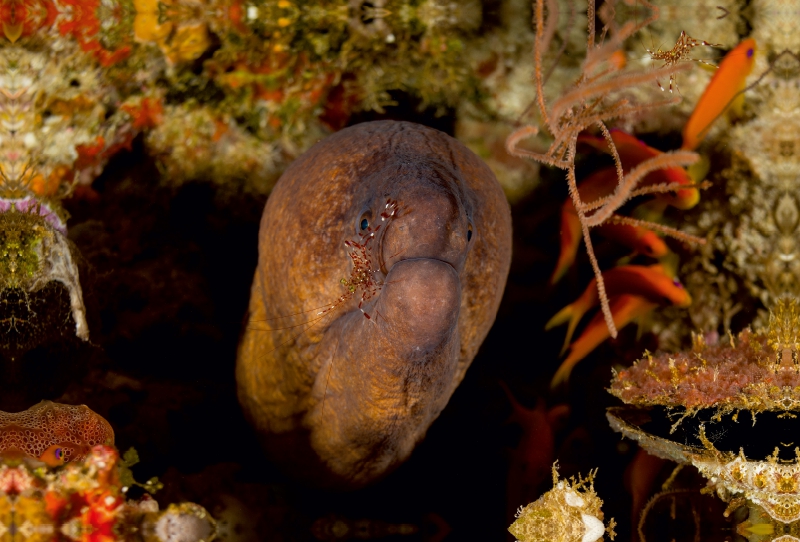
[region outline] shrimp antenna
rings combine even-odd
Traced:
[[[252,322],[266,322],[290,318],[295,316],[299,316],[322,310],[324,312],[333,307],[336,303],[331,303],[324,306],[313,308],[303,311],[288,314],[275,317],[262,319],[258,320],[252,320]],[[297,327],[295,326],[289,326],[285,328],[278,328],[262,329],[268,331],[273,331],[283,329],[287,329],[291,327]]]

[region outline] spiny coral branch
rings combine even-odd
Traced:
[[[702,181],[704,182],[689,184],[689,185],[678,183],[663,183],[642,187],[631,192],[631,197],[635,197],[637,196],[658,193],[663,193],[690,188],[706,189],[713,185],[707,181]]]
[[[597,226],[604,222],[631,197],[631,193],[640,181],[648,174],[656,170],[671,167],[689,165],[696,162],[699,158],[698,154],[687,151],[675,151],[662,154],[646,160],[631,170],[627,175],[619,176],[620,181],[615,191],[604,206],[598,209],[591,217],[587,217],[588,227]]]
[[[684,242],[701,245],[706,245],[706,239],[683,232],[677,229],[653,222],[636,219],[630,217],[614,215],[610,218],[609,222],[640,227],[660,232],[666,235]]]

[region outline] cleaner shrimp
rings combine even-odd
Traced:
[[[346,290],[337,299],[328,305],[302,312],[273,318],[265,321],[277,321],[317,311],[310,320],[294,325],[270,328],[256,327],[250,328],[262,331],[277,331],[301,327],[301,331],[291,336],[274,347],[270,352],[295,341],[315,326],[337,313],[339,309],[355,299],[358,300],[357,308],[368,321],[376,322],[377,315],[386,320],[374,306],[374,313],[369,307],[370,302],[376,298],[386,283],[382,270],[385,266],[378,242],[381,229],[385,230],[391,221],[398,216],[400,206],[397,200],[388,198],[379,214],[380,221],[373,225],[364,214],[359,221],[356,237],[344,241],[348,256],[352,262],[352,268],[349,277],[343,277],[338,281]],[[333,363],[331,363],[327,372],[325,386],[322,397],[322,409],[320,414],[324,416],[325,399]],[[333,355],[334,359],[339,346],[337,340]]]
[[[400,207],[399,202],[388,197],[379,216],[381,221],[376,224],[370,224],[369,219],[363,216],[359,223],[359,230],[355,237],[344,241],[348,256],[352,262],[351,276],[340,278],[339,283],[346,289],[336,300],[329,304],[302,312],[270,318],[265,321],[278,321],[306,314],[313,313],[312,318],[302,323],[283,327],[250,327],[260,331],[277,331],[301,327],[301,331],[276,346],[273,350],[289,344],[335,313],[340,308],[354,299],[358,300],[357,308],[367,320],[375,321],[373,317],[382,316],[375,307],[374,314],[369,307],[370,302],[376,298],[385,284],[382,269],[384,263],[378,247],[376,247],[379,231],[386,228],[393,219],[397,217]]]
[[[711,43],[707,41],[696,39],[687,34],[684,29],[681,32],[674,46],[669,49],[662,49],[650,43],[652,48],[646,48],[643,43],[642,46],[649,56],[651,60],[664,62],[659,68],[676,68],[680,63],[687,62],[695,62],[715,68],[718,66],[704,59],[692,58],[690,55],[695,48],[702,46],[717,48],[723,47],[723,45]],[[680,93],[676,75],[677,69],[669,72],[669,92],[673,94],[673,88]],[[643,1],[643,5],[655,13],[657,19],[660,12],[659,7]],[[662,92],[666,90],[659,80],[656,80],[656,84]]]

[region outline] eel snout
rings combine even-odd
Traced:
[[[398,261],[423,258],[439,260],[451,265],[458,274],[463,270],[468,246],[467,235],[470,225],[464,209],[457,195],[446,188],[433,185],[424,185],[399,192],[398,199],[400,205],[397,215],[389,224],[384,235],[381,252],[384,270],[391,270],[393,265]]]

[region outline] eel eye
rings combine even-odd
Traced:
[[[473,234],[473,227],[471,223],[469,223],[468,226],[467,237],[467,241],[470,242],[472,238]]]
[[[57,448],[54,453],[56,459],[60,461],[64,459],[64,452],[62,448]]]
[[[361,215],[357,222],[357,230],[361,232],[365,232],[369,231],[371,223],[372,214],[370,210],[365,210]]]

